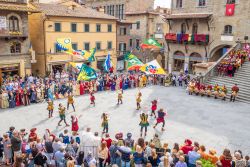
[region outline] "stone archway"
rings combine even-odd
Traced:
[[[173,64],[174,62],[173,66],[173,70],[175,71],[179,71],[184,69],[185,59],[185,54],[183,52],[179,51],[175,51],[173,55]]]
[[[233,46],[224,44],[223,45],[219,45],[213,48],[210,53],[209,56],[209,61],[211,62],[215,62],[222,57],[224,53],[226,50],[227,49],[231,48]]]
[[[194,52],[190,54],[189,59],[189,72],[192,73],[193,73],[194,69],[193,65],[197,63],[199,63],[203,62],[203,58],[202,58],[201,54],[197,53],[198,52]]]

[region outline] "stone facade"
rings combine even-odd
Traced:
[[[248,0],[236,0],[235,8],[235,12],[233,16],[225,16],[227,0],[206,0],[205,6],[199,6],[198,4],[199,0],[196,1],[192,0],[188,0],[182,1],[182,7],[178,6],[177,2],[178,0],[172,0],[171,13],[170,17],[166,16],[166,22],[171,26],[170,33],[181,33],[181,25],[184,23],[186,26],[186,34],[192,34],[192,28],[195,22],[198,26],[198,30],[197,34],[209,34],[209,40],[208,44],[204,45],[196,44],[195,45],[189,44],[180,44],[176,43],[168,42],[168,55],[169,53],[168,63],[172,70],[183,70],[187,67],[192,71],[192,60],[198,60],[193,62],[208,61],[217,61],[223,54],[223,50],[232,46],[238,41],[244,41],[244,36],[250,36],[250,29],[246,28],[250,26],[250,14],[249,10],[250,8],[250,4]],[[225,31],[226,24],[232,26],[232,32]],[[200,18],[199,15],[202,14],[210,14],[211,16]],[[194,59],[190,56],[195,52],[196,58]],[[180,68],[177,68],[178,64],[182,61],[182,64]],[[185,17],[190,14],[190,18]],[[178,18],[172,18],[178,15]],[[184,56],[179,55],[183,54]]]
[[[30,41],[29,37],[28,16],[28,12],[15,10],[0,10],[0,14],[1,18],[5,18],[6,22],[6,28],[1,29],[0,32],[0,59],[1,57],[0,66],[0,78],[1,78],[8,74],[8,75],[12,75],[16,74],[21,76],[23,77],[27,74],[31,74],[31,61],[32,57],[30,51]],[[15,25],[18,28],[10,28],[9,25]],[[15,19],[14,23],[13,24],[13,19]],[[15,5],[15,3],[11,4]],[[10,24],[10,20],[12,23]],[[1,1],[0,4],[1,6]]]

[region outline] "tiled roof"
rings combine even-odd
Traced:
[[[115,17],[99,12],[93,9],[76,4],[73,9],[70,7],[64,4],[52,4],[36,3],[32,3],[33,6],[44,13],[48,16],[58,16],[71,17],[90,18],[108,19],[111,20],[117,20]]]
[[[154,11],[134,11],[132,12],[127,12],[124,14],[129,15],[134,15],[147,14],[152,14],[156,15],[160,14]]]
[[[134,24],[134,22],[126,20],[118,20],[118,23],[123,24]]]
[[[179,13],[181,14],[177,14],[165,15],[165,19],[181,19],[196,18],[207,18],[213,14],[207,13]]]
[[[37,12],[39,11],[28,6],[26,5],[28,4],[20,4],[8,3],[0,2],[0,10],[4,10],[17,11],[32,12]]]

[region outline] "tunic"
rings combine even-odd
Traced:
[[[143,115],[145,116],[141,115],[140,117],[141,121],[139,125],[143,127],[145,127],[149,126],[148,119],[148,115]]]
[[[54,109],[53,102],[51,101],[47,103],[49,104],[48,105],[47,110],[50,111]]]
[[[68,98],[68,104],[73,104],[74,102],[73,96],[71,95],[69,95]]]
[[[77,132],[79,129],[78,123],[78,119],[75,117],[72,121],[72,131],[73,131]]]

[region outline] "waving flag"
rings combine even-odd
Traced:
[[[109,72],[111,67],[112,67],[111,57],[109,53],[106,58],[104,63],[104,67],[105,71]]]
[[[80,72],[79,72],[77,80],[80,81],[87,81],[92,80],[97,78],[97,76],[96,71],[92,68],[86,65],[87,64],[82,64],[82,66]]]
[[[127,68],[128,71],[136,70],[139,70],[141,66],[142,68],[143,64],[136,56],[131,53],[127,53],[129,54],[125,55],[125,61],[129,62],[128,63]]]
[[[155,74],[162,75],[166,75],[166,73],[162,67],[161,67],[157,61],[158,60],[154,60],[152,61],[147,63],[140,68],[141,71],[146,73],[147,74]]]
[[[141,44],[141,48],[144,49],[149,49],[158,48],[162,48],[162,46],[159,42],[152,38],[150,38],[146,40],[142,43],[144,44]]]
[[[93,48],[89,51],[91,52],[89,52],[85,50],[81,51],[83,52],[83,57],[90,62],[94,62],[95,60],[95,58],[96,48]]]
[[[70,38],[58,38],[56,42],[56,49],[65,53],[75,56],[77,56],[77,58],[83,59],[82,55],[82,51],[80,50],[74,50],[72,47],[72,43]]]
[[[56,41],[56,46],[58,50],[63,51],[73,52],[72,43],[70,38],[58,38]]]

